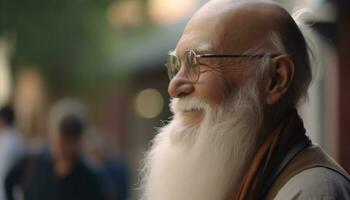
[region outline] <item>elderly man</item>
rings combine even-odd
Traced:
[[[170,52],[167,65],[170,78],[169,93],[172,98],[171,106],[174,116],[168,125],[162,128],[154,140],[145,161],[142,185],[142,198],[148,200],[212,200],[237,199],[350,199],[350,183],[348,174],[320,148],[312,144],[305,134],[305,130],[295,108],[306,94],[311,78],[311,70],[307,44],[301,31],[294,19],[280,6],[268,1],[226,0],[213,0],[202,7],[189,21],[174,51]]]

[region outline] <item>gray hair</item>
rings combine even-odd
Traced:
[[[269,35],[269,39],[274,48],[274,50],[280,53],[285,53],[290,55],[295,66],[295,70],[294,77],[284,99],[284,103],[290,106],[296,106],[301,103],[308,98],[307,91],[309,86],[312,79],[312,70],[311,61],[313,57],[313,52],[310,46],[311,39],[310,38],[310,29],[301,19],[302,15],[308,10],[302,9],[297,11],[292,15],[294,23],[290,24],[288,30],[284,30],[279,33],[272,31]],[[271,65],[271,60],[269,56],[264,57],[256,71],[256,77],[260,82],[266,80],[269,74]]]

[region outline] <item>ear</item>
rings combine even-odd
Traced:
[[[272,64],[270,76],[268,80],[268,84],[266,85],[265,92],[265,103],[269,105],[272,105],[277,103],[280,101],[287,91],[294,77],[295,66],[290,56],[286,54],[285,54],[272,58]]]

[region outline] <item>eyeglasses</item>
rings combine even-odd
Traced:
[[[231,55],[203,54],[198,54],[193,50],[187,50],[184,54],[184,60],[183,58],[184,66],[184,74],[192,83],[196,83],[199,79],[201,73],[208,71],[209,70],[201,70],[201,66],[205,66],[210,69],[214,69],[217,67],[210,66],[206,64],[200,62],[201,57],[202,58],[249,58],[253,59],[262,58],[266,56],[267,56],[271,58],[281,55],[279,54],[271,54],[273,55],[265,54],[241,54]],[[169,78],[171,80],[175,77],[180,70],[182,64],[181,60],[177,57],[174,51],[170,51],[172,52],[169,52],[167,60],[165,66],[166,66]]]

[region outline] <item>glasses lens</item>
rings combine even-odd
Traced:
[[[165,65],[167,68],[168,76],[171,81],[175,75],[178,73],[180,67],[180,63],[179,60],[176,55],[168,55],[167,63]]]
[[[198,61],[196,57],[196,53],[192,50],[188,51],[186,51],[185,56],[184,63],[185,61],[185,72],[187,77],[193,82],[197,82],[199,78],[199,67]]]

